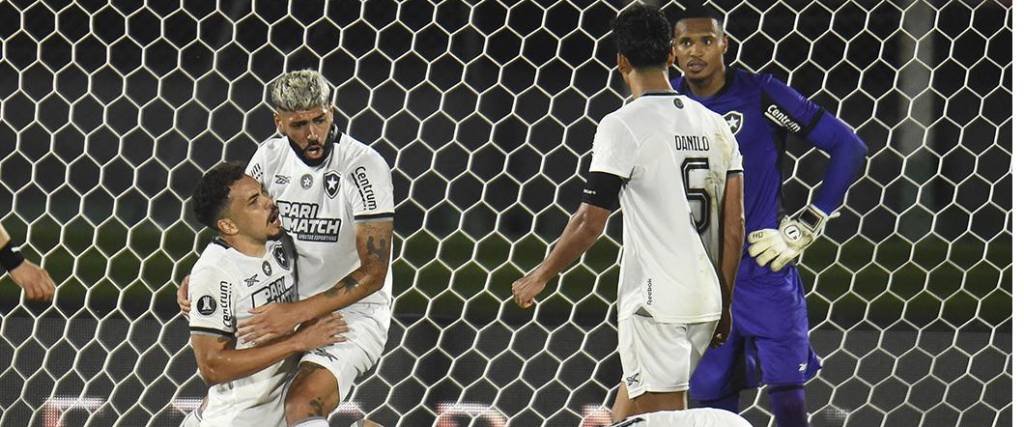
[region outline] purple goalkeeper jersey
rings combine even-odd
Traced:
[[[783,180],[781,166],[787,134],[795,134],[830,154],[831,158],[821,187],[812,203],[826,213],[831,213],[840,205],[848,188],[861,169],[865,159],[866,147],[847,125],[779,80],[768,74],[758,74],[739,69],[728,68],[725,86],[711,96],[702,98],[690,93],[682,77],[672,80],[673,88],[723,116],[736,136],[743,159],[744,175],[744,199],[746,226],[746,234],[757,230],[778,227],[783,208],[781,198]],[[744,248],[741,275],[755,268],[768,270],[755,265]]]

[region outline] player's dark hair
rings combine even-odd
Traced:
[[[667,18],[660,10],[654,7],[638,3],[631,6],[622,11],[614,20],[612,24],[612,32],[616,41],[618,52],[625,56],[634,68],[661,67],[667,66],[667,58],[671,51],[672,30]]]
[[[687,19],[703,19],[701,18],[711,19],[717,21],[719,30],[722,30],[724,25],[724,17],[715,9],[706,5],[696,1],[684,3],[684,9],[683,11],[674,22],[677,24],[681,21]]]
[[[231,185],[245,176],[245,166],[238,162],[225,162],[218,165],[203,175],[192,196],[192,206],[193,212],[200,223],[217,231],[216,223],[227,203]]]

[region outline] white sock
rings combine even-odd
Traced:
[[[314,417],[303,420],[292,427],[329,427],[329,424],[326,418],[318,417]]]

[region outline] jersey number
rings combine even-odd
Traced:
[[[703,179],[695,179],[694,181],[699,184],[699,187],[691,186],[691,173],[701,170],[710,171],[710,165],[707,158],[687,158],[682,161],[681,170],[682,178],[686,192],[686,196],[691,205],[691,218],[695,213],[699,212],[699,219],[694,219],[695,226],[700,234],[705,232],[709,225],[710,219],[711,198],[707,190],[703,188]]]

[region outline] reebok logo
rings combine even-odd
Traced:
[[[646,287],[647,297],[646,304],[648,305],[652,305],[653,303],[653,284],[652,279],[648,278],[646,283]]]
[[[282,175],[275,175],[275,184],[284,185],[286,185],[290,183],[290,176]]]
[[[626,379],[627,386],[632,386],[640,383],[639,382],[640,373],[637,373],[633,375],[626,378]]]

